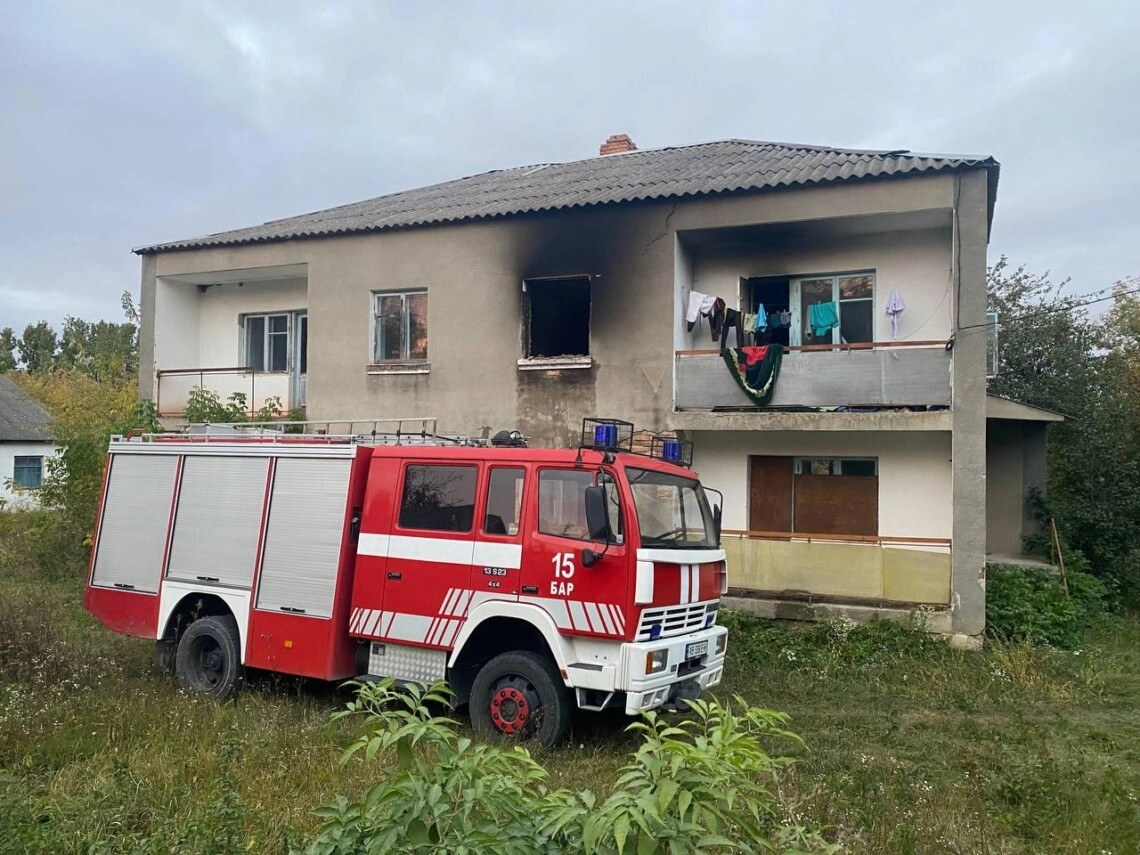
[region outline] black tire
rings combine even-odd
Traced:
[[[175,659],[175,669],[180,685],[187,691],[208,694],[221,701],[234,694],[240,686],[243,671],[240,652],[240,638],[236,621],[229,615],[205,617],[192,622],[184,632],[179,642]]]
[[[487,740],[508,739],[536,742],[544,748],[554,748],[566,739],[571,724],[572,698],[550,658],[527,651],[513,651],[496,656],[480,669],[473,682],[469,704],[473,728],[480,737]]]

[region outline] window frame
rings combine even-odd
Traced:
[[[22,491],[32,491],[39,490],[42,486],[45,455],[14,455],[13,460],[12,484],[15,489]],[[21,469],[27,469],[27,461],[36,461],[36,483],[32,485],[23,483],[20,479]]]
[[[410,352],[411,330],[411,314],[408,309],[408,298],[414,296],[423,296],[425,300],[425,326],[428,330],[428,338],[430,343],[430,327],[426,308],[429,292],[427,287],[418,287],[394,290],[370,291],[371,309],[370,334],[369,369],[377,373],[383,373],[384,369],[408,367],[421,370],[430,366],[430,351],[425,343],[425,352],[423,357],[411,357]],[[378,349],[381,342],[381,317],[380,310],[381,300],[386,297],[401,297],[402,337],[399,358],[380,359]]]
[[[514,541],[521,537],[526,506],[526,496],[530,474],[525,464],[504,462],[489,465],[486,470],[486,475],[482,486],[481,519],[479,531],[480,537],[504,539]],[[491,487],[495,474],[502,471],[521,473],[521,487],[516,487],[517,495],[515,501],[517,505],[515,511],[517,515],[516,530],[513,534],[507,524],[507,534],[489,532],[487,526],[491,501]]]
[[[807,455],[809,456],[794,456],[793,461],[793,475],[811,475],[822,474],[837,477],[879,477],[879,458],[875,457],[849,456]],[[844,461],[864,463],[871,462],[875,471],[869,475],[864,475],[842,472],[842,465]],[[826,473],[801,472],[801,464],[805,463],[809,464],[813,461],[828,461],[832,466],[833,471]]]
[[[292,369],[293,323],[293,312],[287,311],[248,312],[242,315],[242,331],[241,342],[242,366],[252,373],[265,374],[289,374]],[[262,338],[262,367],[251,365],[250,348],[250,336],[249,321],[259,319],[263,321]],[[285,367],[280,369],[270,369],[265,367],[271,358],[271,337],[285,335]],[[286,318],[286,328],[284,332],[270,330],[270,320],[273,318]]]
[[[808,274],[792,276],[789,281],[789,300],[793,318],[790,341],[792,346],[802,346],[806,344],[835,345],[842,344],[841,333],[843,322],[843,304],[869,302],[871,306],[871,338],[869,342],[846,342],[866,344],[875,342],[877,323],[878,286],[876,271],[872,269],[830,273]],[[803,331],[807,324],[802,297],[802,286],[804,282],[826,280],[831,279],[832,300],[837,306],[838,325],[830,331],[830,341],[825,341],[813,339],[808,342],[803,342]],[[840,280],[860,277],[869,277],[871,287],[871,296],[845,299],[840,299]]]
[[[594,305],[593,278],[589,273],[555,276],[539,276],[529,277],[523,280],[522,316],[520,320],[520,357],[517,364],[520,370],[541,370],[553,368],[564,369],[585,369],[592,368],[594,363],[592,352],[593,338],[592,326]],[[532,356],[533,344],[533,286],[572,281],[581,281],[585,283],[587,304],[586,323],[586,354],[566,354],[554,356]]]
[[[585,525],[584,510],[584,491],[582,507],[584,534],[580,537],[567,533],[543,530],[543,478],[548,473],[556,474],[585,475],[589,477],[589,481],[585,486],[593,486],[596,482],[596,473],[589,470],[554,466],[544,466],[537,469],[535,480],[537,493],[535,502],[536,508],[534,524],[534,532],[538,535],[582,542],[592,542],[588,529]],[[563,479],[563,483],[573,482],[569,479]]]

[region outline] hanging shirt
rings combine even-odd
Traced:
[[[839,325],[839,321],[836,302],[831,302],[812,304],[809,308],[809,323],[815,337],[821,337]]]
[[[891,327],[892,340],[897,340],[898,336],[898,328],[899,318],[905,309],[905,305],[901,296],[897,290],[890,290],[886,305],[886,313],[890,321]]]
[[[752,317],[752,323],[745,322],[745,329],[749,331],[762,332],[766,332],[768,325],[768,314],[763,304],[759,304],[756,315]]]
[[[694,290],[690,292],[687,307],[686,314],[687,330],[691,332],[701,315],[707,315],[713,306],[714,301],[713,297]]]

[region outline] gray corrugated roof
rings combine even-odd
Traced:
[[[135,249],[138,254],[357,233],[616,203],[768,189],[976,168],[998,169],[992,157],[916,154],[904,151],[870,151],[740,140],[728,140],[694,145],[631,152],[566,163],[538,165],[490,172],[250,227]],[[991,214],[996,181],[991,181]]]
[[[27,442],[50,441],[54,438],[51,429],[51,418],[45,409],[8,377],[0,375],[0,442],[22,441]]]

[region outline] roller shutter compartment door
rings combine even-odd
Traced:
[[[100,524],[92,581],[92,585],[153,593],[157,592],[164,556],[178,457],[174,455],[126,454],[112,455],[107,492]]]
[[[346,509],[351,459],[301,459],[279,458],[276,467],[256,605],[258,609],[288,611],[326,618],[331,616]]]
[[[170,578],[200,583],[225,585],[249,589],[251,587],[261,526],[269,461],[265,458],[187,456],[183,469],[168,574]]]

